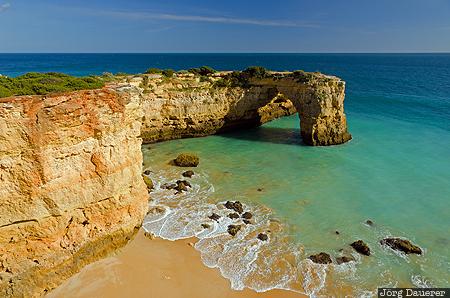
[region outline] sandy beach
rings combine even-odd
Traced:
[[[85,267],[80,272],[64,282],[61,286],[49,293],[46,297],[50,298],[65,297],[164,297],[172,298],[181,297],[200,298],[204,297],[229,298],[251,298],[255,297],[262,298],[275,298],[308,297],[297,293],[279,290],[275,290],[263,293],[257,293],[251,290],[235,291],[230,288],[229,281],[222,277],[218,269],[211,269],[202,264],[199,252],[192,247],[194,239],[190,239],[174,241],[169,241],[158,238],[150,239],[145,236],[143,230],[140,230],[134,239],[114,255],[96,262]]]

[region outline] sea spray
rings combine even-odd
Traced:
[[[261,293],[273,289],[284,289],[308,294],[314,297],[324,297],[329,294],[326,289],[326,282],[327,274],[333,266],[315,264],[307,259],[302,246],[293,241],[285,234],[285,227],[275,217],[270,209],[258,204],[243,204],[244,210],[252,213],[251,223],[246,224],[242,218],[232,219],[227,216],[233,211],[224,206],[225,201],[210,201],[214,191],[214,186],[209,182],[207,173],[196,172],[193,178],[189,180],[192,186],[188,191],[179,193],[163,187],[179,179],[180,174],[177,168],[151,172],[150,176],[155,183],[155,187],[150,196],[150,211],[144,221],[143,226],[146,231],[164,239],[175,240],[195,237],[199,239],[194,247],[200,252],[203,263],[210,268],[218,268],[223,276],[230,280],[232,289],[241,290],[247,287]],[[337,272],[346,273],[355,271],[353,264],[344,264],[335,267],[340,268]],[[241,230],[233,237],[226,231],[230,224],[241,225]],[[257,238],[259,232],[269,236],[267,240],[263,241]],[[214,213],[220,216],[216,221],[208,218]]]

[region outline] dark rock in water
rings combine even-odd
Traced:
[[[370,249],[366,243],[361,240],[358,240],[350,244],[358,253],[368,256],[370,256]]]
[[[177,184],[173,183],[166,183],[162,185],[161,188],[171,190],[171,189],[175,189],[177,186]]]
[[[355,259],[351,256],[344,256],[340,257],[337,257],[336,260],[337,264],[339,264],[346,263],[351,261],[355,261]]]
[[[211,228],[210,227],[210,225],[208,224],[204,224],[206,223],[200,225],[205,229]]]
[[[369,218],[368,221],[367,219],[365,223],[370,226],[373,226],[374,222],[373,224],[373,220],[372,222]]]
[[[268,238],[267,234],[261,233],[259,233],[257,237],[259,240],[263,241],[267,241],[268,239]]]
[[[315,263],[322,264],[328,264],[332,263],[332,261],[330,255],[326,253],[322,252],[321,253],[314,255],[309,256],[308,258]]]
[[[242,214],[242,218],[247,219],[251,219],[253,217],[252,213],[248,212],[246,212]]]
[[[150,175],[151,174],[151,170],[148,170],[148,169],[144,171],[145,176],[146,175]]]
[[[264,190],[262,188],[258,188],[257,191],[262,192]]]
[[[381,245],[386,245],[395,250],[401,251],[407,254],[422,254],[422,252],[421,248],[413,244],[408,240],[397,238],[386,238],[380,241]]]
[[[178,191],[178,192],[187,191],[189,186],[190,188],[191,186],[191,185],[188,181],[184,180],[178,180],[177,182],[176,180],[176,185],[177,185],[174,189]]]
[[[192,187],[190,183],[191,182],[189,182],[185,180],[177,180],[176,183],[177,185],[182,184],[186,185],[188,187]]]
[[[221,218],[221,216],[215,213],[214,213],[207,218],[217,221]]]
[[[243,211],[243,207],[242,205],[239,201],[231,202],[232,201],[227,201],[224,205],[227,209],[231,209],[239,213],[240,215]]]
[[[146,176],[142,176],[144,181],[146,185],[148,190],[150,190],[154,188],[154,185],[152,179]]]
[[[235,236],[240,229],[241,229],[241,226],[239,225],[229,225],[228,228],[228,233],[233,236]]]
[[[188,153],[182,153],[181,155],[180,153],[174,161],[175,165],[182,167],[197,167],[199,163],[199,157],[194,154]]]
[[[230,213],[229,215],[228,213],[228,217],[232,219],[236,219],[240,217],[238,213]]]
[[[251,224],[251,221],[249,220],[244,219],[243,221],[246,225]]]
[[[189,170],[182,173],[183,178],[184,177],[191,178],[194,174],[195,173],[191,170]]]
[[[335,233],[337,235],[341,234],[340,233],[340,232],[336,230]]]

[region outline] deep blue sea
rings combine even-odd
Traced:
[[[239,199],[244,202],[268,207],[276,218],[286,226],[286,232],[301,252],[295,258],[323,251],[330,253],[333,257],[352,252],[347,245],[357,239],[365,239],[374,254],[368,258],[355,255],[358,261],[350,266],[336,266],[332,269],[305,267],[304,263],[282,267],[264,274],[278,280],[272,282],[262,279],[256,284],[252,283],[257,277],[245,279],[243,271],[222,267],[219,259],[212,260],[206,253],[203,257],[205,264],[221,268],[222,274],[230,279],[234,288],[247,286],[260,290],[276,287],[302,291],[319,296],[337,296],[344,291],[359,296],[363,295],[372,296],[377,286],[429,286],[450,287],[450,54],[0,54],[0,74],[14,76],[33,71],[47,72],[54,71],[80,76],[108,72],[140,73],[151,67],[168,68],[178,70],[207,65],[219,70],[243,69],[256,64],[274,70],[294,70],[317,71],[338,76],[346,81],[345,110],[353,140],[345,145],[326,147],[302,147],[297,116],[282,118],[255,129],[202,138],[170,141],[143,147],[145,164],[164,176],[165,164],[178,153],[184,151],[196,151],[201,159],[199,184],[210,187],[201,195],[210,196],[209,200]],[[381,247],[378,241],[388,235],[408,238],[426,251],[423,256],[405,256]],[[363,224],[368,218],[374,222],[373,227]],[[241,276],[234,276],[233,271],[240,272]],[[270,256],[266,255],[266,263],[270,263]]]

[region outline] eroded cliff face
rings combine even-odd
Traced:
[[[141,175],[142,169],[141,135],[147,143],[185,137],[205,136],[231,129],[256,126],[279,117],[299,112],[303,141],[311,145],[330,145],[343,143],[351,138],[348,133],[343,106],[345,85],[340,79],[319,74],[289,73],[273,73],[262,78],[252,78],[240,85],[227,85],[219,84],[228,74],[224,73],[206,77],[184,75],[168,78],[157,75],[129,77],[124,84],[116,83],[99,90],[82,91],[50,96],[25,96],[0,99],[0,296],[11,297],[41,296],[89,263],[126,244],[141,224],[148,207],[148,192]]]
[[[185,75],[169,79],[159,76],[135,78],[130,82],[144,88],[144,95],[143,106],[145,115],[143,120],[142,137],[147,143],[178,138],[204,136],[236,128],[258,126],[279,117],[299,113],[302,139],[306,144],[316,146],[341,144],[351,139],[351,135],[347,131],[346,117],[344,111],[345,83],[338,78],[317,73],[274,73],[263,78],[252,78],[243,86],[220,86],[216,83],[227,74],[222,72],[214,77],[202,78]]]
[[[136,87],[117,87],[90,91],[80,91],[57,96],[25,96],[0,100],[0,297],[26,297],[42,295],[89,263],[103,256],[126,243],[140,225],[147,210],[148,194],[141,176],[142,160],[140,132],[142,115],[140,92]]]

